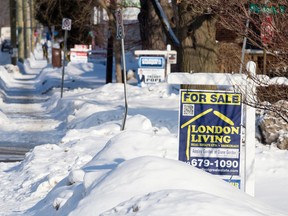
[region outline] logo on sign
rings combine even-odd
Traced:
[[[139,67],[144,68],[164,68],[165,59],[162,57],[140,57],[139,60],[138,65],[139,63]]]
[[[63,18],[62,23],[62,28],[63,30],[67,30],[70,31],[71,30],[71,26],[72,22],[71,19],[65,18]]]

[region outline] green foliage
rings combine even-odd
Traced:
[[[140,2],[141,1],[136,2],[131,0],[123,0],[120,4],[121,6],[125,8],[128,7],[135,7],[140,8],[141,7]]]
[[[255,4],[251,4],[250,3],[249,8],[251,12],[252,13],[261,14],[259,13],[270,14],[275,14],[282,13],[280,14],[286,13],[286,7],[283,5],[276,5],[278,6],[272,5],[266,5],[262,4],[264,5]]]

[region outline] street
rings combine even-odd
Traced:
[[[11,54],[10,56],[9,52],[0,52],[0,65],[10,64],[11,62]]]

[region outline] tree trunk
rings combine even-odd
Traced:
[[[116,77],[116,81],[117,83],[121,83],[123,82],[122,77],[121,57],[121,44],[120,40],[116,40],[116,39],[114,36],[116,36],[116,21],[113,13],[116,11],[117,7],[117,1],[111,1],[109,8],[109,14],[108,12],[109,20],[109,24],[111,31],[112,36],[113,34],[114,41],[114,47],[113,45],[114,53],[115,63]]]
[[[24,27],[23,16],[23,0],[17,0],[17,15],[18,33],[18,60],[23,63],[24,61],[24,30],[23,32]]]
[[[122,83],[124,82],[123,78],[123,74],[121,74],[125,72],[123,70],[122,72],[121,59],[121,41],[119,40],[115,40],[115,45],[114,49],[115,57],[115,62],[116,78],[116,82],[118,83]]]
[[[112,83],[113,81],[113,75],[112,77],[113,71],[113,50],[114,42],[114,38],[111,34],[108,38],[107,47],[107,56],[106,61],[107,59],[106,70],[106,83]]]
[[[164,31],[163,33],[162,25],[154,9],[151,1],[149,0],[140,0],[141,5],[141,9],[138,18],[140,25],[140,32],[142,44],[142,49],[150,49],[155,50],[159,49],[161,50],[166,49],[166,37]]]
[[[25,43],[24,50],[24,55],[25,59],[30,57],[31,47],[31,29],[30,12],[30,5],[28,1],[29,0],[23,0],[23,9],[24,27],[24,39]]]
[[[204,15],[199,17],[197,17],[190,25],[186,25],[190,22],[186,20],[182,20],[183,24],[181,27],[180,35],[181,47],[179,55],[179,59],[180,67],[183,72],[217,72],[217,65],[216,63],[217,59],[217,55],[216,32],[216,26],[215,28],[216,19],[209,15]]]
[[[17,41],[16,32],[16,4],[15,0],[10,0],[10,17],[11,33],[11,44],[13,49],[16,48]],[[16,52],[15,54],[13,50],[13,55],[11,57],[11,62],[13,65],[17,65],[17,57]]]
[[[37,29],[36,26],[35,13],[34,6],[35,8],[35,3],[34,1],[36,0],[31,0],[29,1],[30,5],[30,17],[31,25],[30,23],[31,27],[31,50],[32,54],[34,51],[34,47],[37,45],[35,44],[34,31],[38,30]]]
[[[217,65],[217,55],[216,32],[216,18],[214,15],[202,13],[203,14],[193,14],[188,8],[194,5],[188,2],[190,1],[182,1],[178,8],[178,13],[183,15],[179,17],[178,29],[179,39],[181,42],[181,46],[178,53],[179,68],[181,72],[191,72],[195,73],[200,72],[213,72],[217,73],[218,70]],[[215,86],[191,86],[183,86],[183,88],[208,89],[215,89]]]

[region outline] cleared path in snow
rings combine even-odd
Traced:
[[[17,147],[18,148],[8,147],[0,147],[0,162],[13,162],[20,161],[24,159],[25,155],[29,150],[30,149],[25,149]]]
[[[23,160],[25,153],[35,146],[48,143],[58,143],[64,134],[63,130],[59,130],[61,122],[57,120],[47,111],[47,107],[43,106],[43,103],[49,99],[47,95],[43,94],[39,91],[39,81],[38,77],[42,70],[41,69],[28,71],[12,71],[17,69],[13,67],[7,69],[7,65],[1,66],[2,78],[0,85],[0,162],[9,162]],[[24,66],[21,70],[24,70]],[[5,71],[6,69],[11,71]]]

